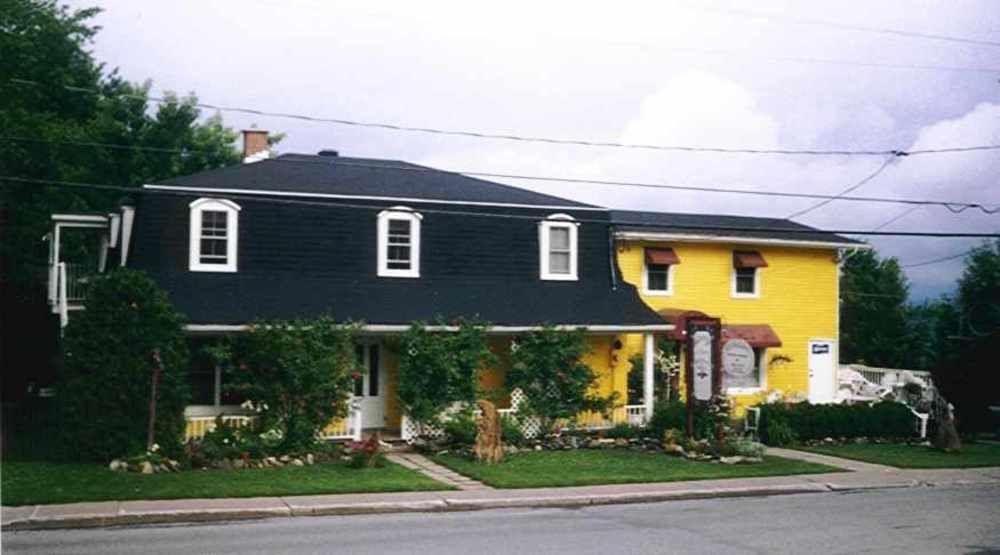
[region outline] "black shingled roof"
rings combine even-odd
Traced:
[[[163,181],[159,184],[212,189],[240,189],[245,190],[401,198],[477,203],[490,203],[595,208],[590,205],[528,190],[401,161],[333,156],[294,154],[284,154],[274,158],[248,164],[240,164]]]
[[[801,224],[788,219],[704,214],[611,210],[611,218],[618,231],[654,232],[752,238],[841,243],[848,245],[859,245],[863,242]]]

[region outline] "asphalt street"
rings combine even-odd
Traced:
[[[105,529],[4,532],[1,545],[5,553],[73,554],[158,553],[424,553],[428,554],[533,553],[716,553],[1000,553],[1000,486],[954,486],[793,495],[757,498],[723,499],[562,509],[498,510],[477,512],[288,518],[223,524]]]

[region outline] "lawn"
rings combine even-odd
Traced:
[[[829,466],[768,456],[762,463],[729,465],[690,461],[657,453],[649,453],[624,450],[576,450],[572,451],[545,451],[521,453],[507,457],[501,464],[485,465],[454,455],[441,455],[434,458],[437,462],[494,487],[506,488],[555,487],[629,483],[660,482],[836,472],[840,469]]]
[[[878,464],[904,468],[962,468],[992,466],[1000,466],[1000,444],[992,443],[964,443],[960,453],[947,453],[924,446],[900,444],[861,444],[797,447],[801,450]]]
[[[39,462],[5,462],[0,467],[2,486],[0,501],[5,506],[16,505],[118,500],[240,497],[439,490],[451,488],[412,471],[391,463],[380,469],[356,469],[333,463],[275,469],[252,469],[235,471],[203,470],[148,475],[114,472],[98,465],[71,463],[63,464]]]

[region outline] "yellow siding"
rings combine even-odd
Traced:
[[[777,389],[786,394],[808,394],[808,340],[813,339],[838,340],[838,273],[834,250],[716,244],[712,243],[653,243],[628,241],[618,243],[618,261],[625,281],[634,284],[645,302],[654,309],[675,308],[699,310],[711,316],[721,317],[724,324],[769,324],[782,341],[782,347],[767,349],[767,360],[779,354],[792,358],[791,362],[768,366],[767,389]],[[646,295],[642,290],[643,250],[647,247],[673,247],[681,261],[673,270],[673,294],[669,296]],[[760,251],[770,266],[761,269],[759,298],[733,298],[731,294],[732,250],[751,250]],[[628,337],[627,346],[629,354],[642,352],[641,336],[633,334]],[[753,403],[758,396],[743,395],[736,398],[738,409]]]

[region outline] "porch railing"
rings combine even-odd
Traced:
[[[360,441],[362,433],[362,416],[360,408],[353,400],[352,405],[346,418],[332,420],[321,432],[320,437],[325,440],[351,440]],[[185,441],[202,438],[216,427],[217,416],[186,416]],[[238,428],[253,425],[258,417],[245,415],[221,415],[222,423]]]

